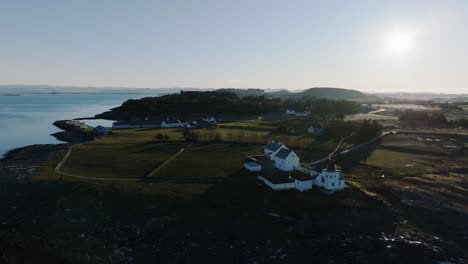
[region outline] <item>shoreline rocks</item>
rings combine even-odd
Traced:
[[[87,128],[91,128],[81,123],[77,120],[58,120],[53,123],[53,125],[65,131],[63,131],[52,134],[55,138],[61,141],[72,143],[79,143],[94,140],[94,135],[92,132],[84,130]]]

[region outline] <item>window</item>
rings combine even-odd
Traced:
[[[335,185],[333,181],[331,185],[333,188]]]

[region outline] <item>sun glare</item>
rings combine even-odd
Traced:
[[[389,32],[385,35],[384,42],[384,47],[386,52],[393,55],[402,55],[406,54],[413,48],[414,36],[411,31],[398,30],[397,31],[393,31]]]

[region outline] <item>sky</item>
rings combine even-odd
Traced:
[[[304,89],[312,87],[339,87],[371,92],[391,92],[396,91],[413,92],[468,93],[468,1],[368,0],[315,1],[311,0],[162,0],[82,0],[78,1],[56,0],[0,0],[0,84],[32,84],[164,88],[169,87],[192,87],[207,88],[238,87]]]

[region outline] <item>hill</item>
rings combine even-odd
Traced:
[[[309,110],[315,113],[324,113],[329,114],[338,113],[342,113],[346,114],[355,113],[360,109],[360,105],[355,102],[340,100],[333,100],[311,97],[306,97],[302,96],[296,97],[277,97],[279,96],[271,97],[266,94],[262,95],[251,95],[247,94],[239,95],[236,90],[218,90],[205,92],[197,91],[182,91],[176,94],[171,94],[155,97],[148,97],[136,100],[128,100],[120,106],[98,116],[101,118],[107,118],[117,120],[122,120],[130,118],[153,116],[166,116],[188,117],[209,115],[224,116],[251,116],[262,115],[277,112],[282,112],[286,109],[292,108],[301,111]],[[261,92],[258,90],[251,90],[249,94],[255,94]]]
[[[329,99],[353,99],[364,98],[368,96],[360,91],[347,89],[340,88],[318,87],[314,88],[307,89],[298,94],[301,96],[312,97],[313,97]]]
[[[308,99],[313,97],[323,99],[347,100],[352,99],[365,98],[369,96],[357,90],[345,89],[341,88],[321,87],[316,87],[314,88],[310,88],[302,91],[296,92],[291,91],[283,89],[274,91],[269,90],[250,88],[252,89],[245,89],[227,88],[216,90],[221,91],[234,93],[241,97],[246,96],[264,96],[268,98],[295,99]]]

